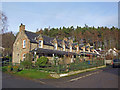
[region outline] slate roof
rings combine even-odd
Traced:
[[[25,34],[26,34],[31,43],[38,43],[36,40],[36,38],[40,35],[29,31],[26,31],[25,29]],[[69,52],[55,50],[45,49],[38,48],[38,50],[37,48],[38,52],[52,53],[56,53],[61,55],[68,54],[68,53]],[[42,34],[43,40],[44,45],[47,45],[54,46],[52,42],[53,42],[54,38],[43,35]],[[61,47],[62,49],[62,41],[64,40],[56,39],[58,43],[58,47]],[[70,42],[66,41],[64,41],[65,43],[66,48],[69,49]],[[76,47],[75,46],[79,43],[73,43],[72,45],[72,49],[76,50]],[[82,44],[80,46],[79,44],[79,49],[82,50],[81,47],[85,46]],[[70,52],[69,53],[74,54],[76,53]],[[89,48],[92,49],[92,47]],[[87,48],[87,47],[86,46],[86,48]],[[34,51],[34,50],[33,49],[33,51]],[[81,53],[82,55],[82,52]]]
[[[36,43],[38,42],[34,39],[36,38],[40,35],[29,31],[26,31],[25,29],[25,34],[26,34],[31,43]],[[51,40],[55,39],[47,36],[42,35],[42,36],[44,40],[44,42],[42,42],[46,45],[50,45],[53,46],[51,42],[49,41],[53,41]]]
[[[36,38],[40,35],[29,31],[26,31],[25,29],[25,34],[26,34],[31,43],[39,43],[34,39]],[[54,39],[54,38],[43,35],[42,34],[44,46],[45,45],[55,46],[52,44],[52,42]],[[58,43],[58,47],[61,47],[62,49],[62,40],[58,39],[56,39]],[[65,41],[64,40],[66,48],[69,49],[69,42]],[[75,49],[74,45],[73,44],[73,49]]]
[[[25,30],[25,34],[26,34],[31,43],[37,43],[35,39],[35,37],[40,36],[38,34],[28,31]]]
[[[91,55],[95,56],[99,54],[97,54],[88,52],[81,52],[78,54],[73,52],[69,52],[56,50],[46,49],[40,48],[36,48],[31,51],[29,52],[35,52],[35,51],[39,54],[51,54],[64,55],[83,55],[81,56],[87,55]]]
[[[44,42],[42,42],[46,45],[55,46],[50,42],[54,40],[55,39],[47,36],[42,35],[43,39]]]
[[[43,54],[51,54],[64,55],[79,55],[77,53],[69,52],[56,50],[46,49],[41,48],[38,48],[34,49],[30,52],[34,52],[35,51],[40,54],[40,53]]]
[[[38,49],[33,49],[31,52],[37,51],[35,52],[39,53],[52,54],[65,55],[71,55],[69,54],[74,55],[79,55],[77,53],[71,52],[62,51],[56,50],[46,49],[40,48],[36,48]],[[36,38],[40,35],[29,31],[26,31],[25,29],[25,34],[26,34],[31,43],[37,43]],[[54,46],[52,43],[52,41],[55,39],[47,36],[42,35],[43,39],[44,39],[43,43],[45,44],[43,45],[49,45]],[[97,55],[97,54],[85,52],[80,52],[81,55],[85,55],[90,54],[88,55],[92,54],[93,56]],[[58,47],[61,47],[62,49],[62,40],[58,39],[56,39],[58,43]],[[69,48],[69,46],[70,42],[64,41],[65,43],[66,48],[70,49]],[[73,43],[72,45],[74,50],[77,48],[75,46],[79,43]],[[85,46],[83,45],[79,45],[79,49],[81,50],[81,47]],[[93,47],[90,47],[91,50]],[[87,46],[86,47],[87,49]]]

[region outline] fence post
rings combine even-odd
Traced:
[[[69,72],[69,68],[70,66],[71,65],[67,64],[67,69],[66,67],[67,70],[65,71]]]
[[[58,63],[57,69],[57,73],[60,73],[60,65]]]

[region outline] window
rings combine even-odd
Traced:
[[[79,49],[79,47],[77,47],[77,52]]]
[[[65,51],[65,45],[63,45],[63,51]]]
[[[55,43],[54,48],[56,51],[57,49],[57,43]]]
[[[25,59],[25,54],[23,54],[23,62]]]
[[[27,47],[26,46],[26,40],[23,40],[23,48]]]
[[[41,42],[43,41],[39,40],[39,48],[42,48]]]
[[[70,46],[70,52],[72,52],[72,46]]]
[[[39,42],[38,46],[39,48],[43,48],[43,40],[39,40],[38,44]]]

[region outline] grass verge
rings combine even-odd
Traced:
[[[32,69],[28,70],[23,70],[19,72],[14,73],[14,75],[15,75],[28,78],[35,79],[41,79],[42,77],[42,79],[46,78],[44,79],[53,78],[49,75],[51,74],[47,72],[43,72]]]
[[[26,70],[28,69],[16,72],[10,71],[9,73],[7,70],[7,66],[3,66],[5,67],[2,67],[2,72],[7,73],[12,75],[26,78],[33,79],[48,79],[53,78],[49,75],[51,74],[47,72],[43,72],[38,70],[32,69],[30,69]]]

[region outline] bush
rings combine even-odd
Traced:
[[[75,63],[80,63],[80,58],[77,56],[76,55]]]
[[[3,72],[6,72],[7,71],[7,67],[9,66],[3,66],[2,69]]]
[[[7,71],[10,72],[12,68],[13,67],[9,65],[8,67],[7,65]]]
[[[41,66],[44,67],[48,62],[48,58],[44,56],[43,56],[39,58],[38,57],[36,64],[36,66],[41,67]]]
[[[30,69],[32,67],[32,63],[33,55],[31,53],[27,53],[25,56],[25,60],[23,61],[21,61],[20,66],[20,68],[25,69]]]
[[[33,56],[31,53],[27,53],[26,55],[25,53],[25,60],[27,60],[31,62],[32,62]]]
[[[12,62],[12,57],[9,57],[9,62]]]
[[[13,72],[17,72],[19,68],[18,66],[13,66]]]
[[[23,61],[22,61],[20,65],[22,67],[20,68],[26,69],[30,69],[32,66],[32,62],[31,62],[27,60]]]

